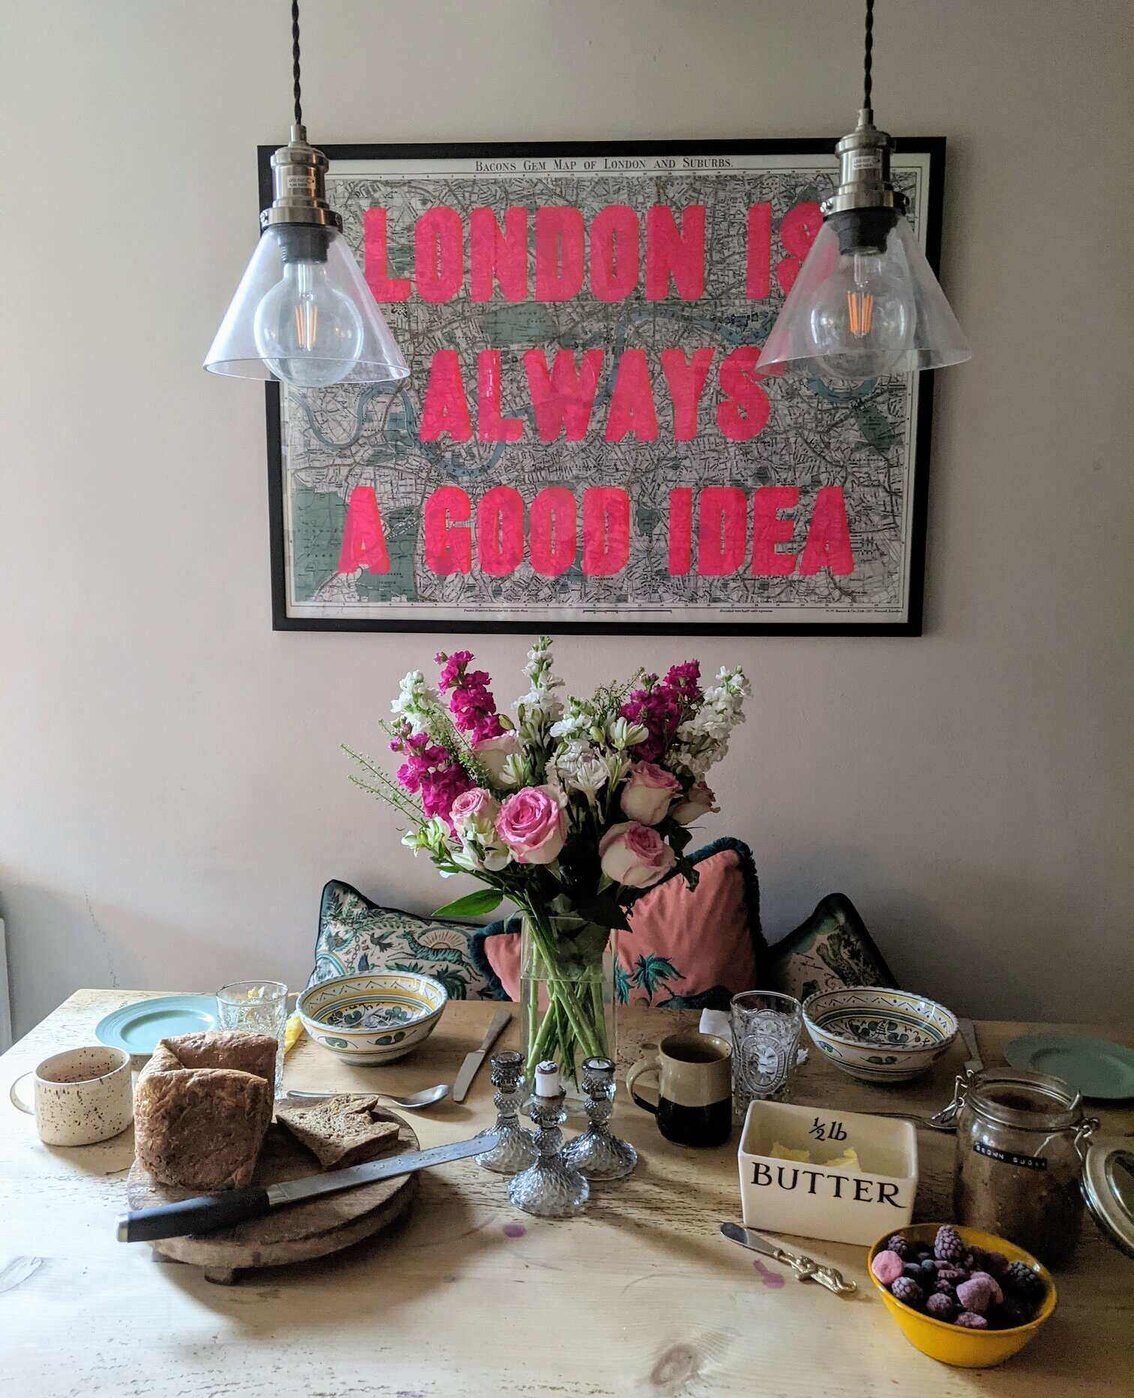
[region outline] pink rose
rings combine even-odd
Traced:
[[[674,866],[676,857],[672,849],[652,827],[631,821],[612,826],[602,838],[599,845],[602,871],[612,880],[629,887],[646,888],[656,883]]]
[[[508,731],[496,736],[473,742],[471,746],[473,754],[486,769],[495,783],[503,783],[505,761],[511,756],[518,754],[520,750],[519,739],[515,732]]]
[[[453,826],[459,831],[469,827],[481,833],[489,833],[501,807],[498,802],[486,788],[474,787],[464,792],[453,801],[449,815]]]
[[[682,801],[677,804],[670,813],[675,821],[683,825],[688,825],[706,814],[719,812],[714,793],[703,781],[697,781],[692,785]]]
[[[626,783],[622,790],[620,801],[622,812],[633,821],[652,826],[663,820],[674,798],[680,796],[682,788],[679,781],[672,774],[652,762],[640,761],[631,765]]]
[[[560,794],[555,788],[546,785],[524,788],[505,799],[496,822],[497,837],[507,846],[519,864],[549,864],[557,857],[564,845],[567,830],[565,814],[560,804]]]

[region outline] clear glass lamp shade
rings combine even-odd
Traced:
[[[283,244],[292,225],[277,225],[264,230],[203,364],[210,372],[239,377],[263,379],[278,378],[302,388],[340,383],[396,382],[408,378],[408,366],[342,234],[326,229],[325,258],[283,257]]]
[[[757,367],[782,365],[785,369],[837,380],[857,380],[947,366],[970,359],[972,351],[905,217],[898,218],[882,252],[840,253],[838,236],[833,224],[825,221],[792,287],[762,351]]]

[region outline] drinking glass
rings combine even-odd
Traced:
[[[275,1071],[274,1096],[279,1097],[282,1092],[285,1035],[287,1018],[287,987],[282,983],[271,981],[239,981],[222,986],[216,993],[219,1027],[228,1030],[273,1036],[278,1041]]]
[[[803,1021],[800,1001],[788,995],[775,992],[751,991],[735,995],[731,1001],[731,1024],[733,1040],[733,1092],[734,1120],[742,1121],[752,1100],[783,1100],[786,1096],[795,1070]]]

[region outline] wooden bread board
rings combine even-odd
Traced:
[[[418,1189],[418,1174],[408,1174],[275,1209],[266,1216],[211,1234],[160,1239],[151,1244],[158,1257],[202,1266],[207,1280],[230,1285],[240,1270],[284,1265],[323,1256],[347,1247],[388,1227],[408,1209]],[[254,1183],[269,1185],[318,1173],[318,1160],[274,1122],[269,1128],[257,1165]],[[202,1191],[179,1189],[159,1183],[135,1160],[127,1179],[127,1196],[131,1209],[141,1209],[192,1197]],[[420,1149],[416,1133],[402,1118],[376,1107],[375,1116],[399,1123],[396,1152],[387,1151],[382,1157]]]

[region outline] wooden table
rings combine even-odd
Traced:
[[[155,1261],[149,1247],[115,1242],[132,1134],[84,1149],[50,1149],[40,1144],[31,1121],[4,1102],[0,1150],[0,1391],[17,1395],[222,1395],[227,1398],[465,1395],[791,1395],[957,1395],[1130,1394],[1134,1327],[1134,1263],[1117,1253],[1088,1218],[1074,1266],[1058,1275],[1061,1300],[1056,1316],[1026,1352],[999,1370],[967,1371],[943,1367],[915,1352],[890,1322],[867,1280],[862,1249],[812,1241],[805,1249],[859,1281],[860,1293],[848,1301],[790,1279],[771,1287],[749,1253],[719,1238],[718,1222],[739,1217],[735,1145],[711,1151],[682,1150],[661,1140],[648,1116],[620,1098],[614,1123],[640,1150],[643,1162],[629,1182],[596,1189],[586,1215],[571,1221],[537,1221],[510,1208],[502,1181],[463,1161],[427,1174],[412,1217],[392,1232],[325,1261],[253,1273],[235,1287],[215,1287],[193,1267]],[[497,1006],[454,1002],[423,1050],[386,1070],[349,1069],[309,1040],[289,1056],[285,1078],[292,1087],[414,1090],[452,1077]],[[905,1088],[875,1089],[852,1082],[813,1055],[798,1077],[793,1100],[856,1110],[885,1105],[931,1110],[945,1102],[964,1053],[959,1045],[930,1079]],[[1,1058],[3,1084],[60,1048],[91,1042],[98,1019],[138,996],[136,992],[80,990]],[[425,1147],[469,1134],[493,1120],[487,1072],[480,1075],[468,1100],[413,1119]],[[919,1219],[947,1217],[953,1137],[920,1131]],[[621,1058],[695,1015],[637,1009],[622,1015]],[[976,1027],[985,1062],[995,1066],[1008,1039],[1043,1026],[984,1022]],[[1134,1132],[1134,1110],[1102,1112],[1107,1132]]]

